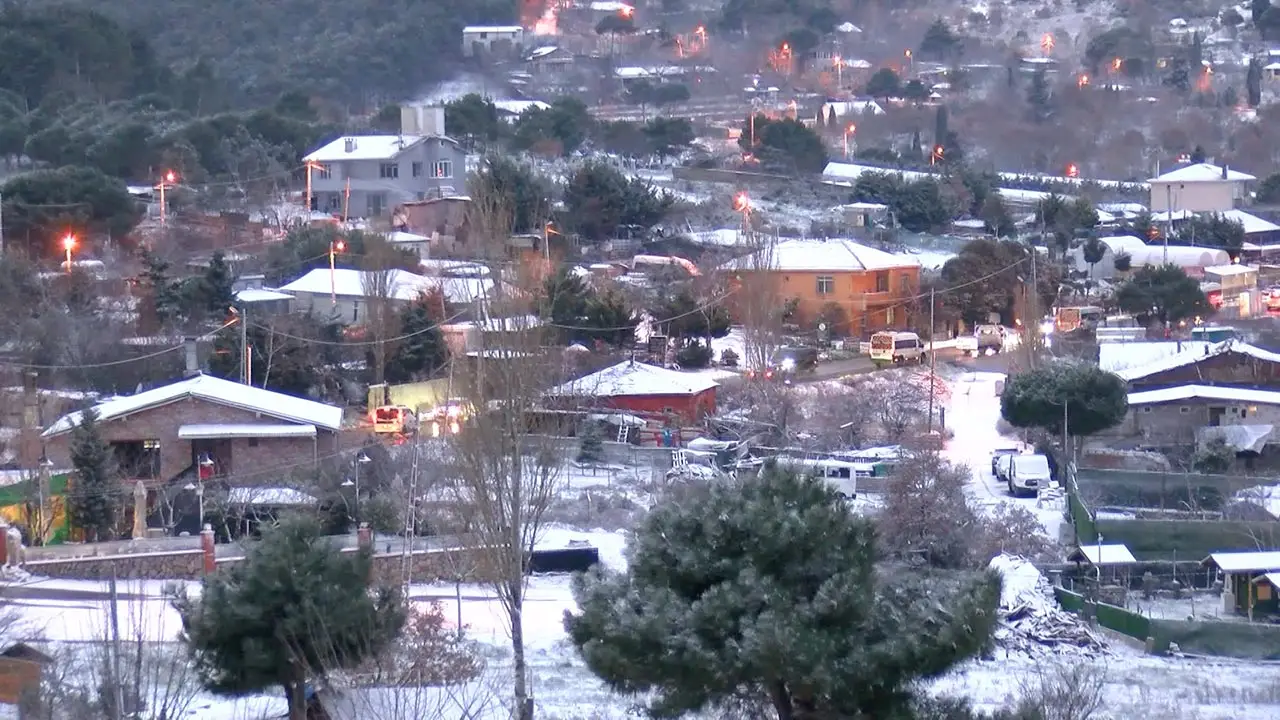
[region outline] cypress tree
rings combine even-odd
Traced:
[[[70,449],[70,460],[75,473],[73,485],[68,495],[68,508],[72,523],[84,531],[86,540],[99,541],[111,539],[114,534],[120,495],[118,467],[111,447],[101,436],[97,424],[97,415],[93,408],[82,410],[80,424],[73,430]]]
[[[597,422],[589,420],[583,425],[579,440],[579,449],[575,460],[581,464],[598,464],[604,459],[604,452],[602,432]]]

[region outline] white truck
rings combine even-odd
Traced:
[[[962,354],[975,357],[985,354],[994,354],[999,352],[1003,349],[1004,341],[1004,329],[997,325],[978,325],[972,335],[957,338],[956,347]]]
[[[1011,495],[1015,497],[1026,495],[1034,496],[1042,489],[1051,487],[1052,473],[1046,456],[1042,454],[1019,454],[1003,456],[997,459],[997,476],[1006,481]]]

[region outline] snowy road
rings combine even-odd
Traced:
[[[1008,493],[1007,488],[996,480],[990,471],[990,460],[995,448],[1009,439],[999,436],[997,424],[1001,416],[997,383],[1004,380],[1005,374],[990,372],[967,372],[955,379],[951,384],[951,399],[947,409],[946,425],[955,434],[947,444],[943,454],[951,461],[970,468],[971,474],[969,489],[974,499],[981,505],[1020,504],[1037,515],[1051,540],[1059,541],[1063,520],[1061,507],[1042,506],[1036,498],[1014,498]]]

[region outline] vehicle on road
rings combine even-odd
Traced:
[[[984,354],[993,354],[1001,352],[1004,346],[1005,336],[1005,329],[999,325],[988,324],[977,326],[971,335],[957,338],[956,347],[963,354],[973,357],[977,357]]]
[[[1006,480],[1011,495],[1018,497],[1024,494],[1036,495],[1042,489],[1050,487],[1052,480],[1052,472],[1047,457],[1042,454],[1008,455],[1009,461],[1002,464],[1009,469]]]
[[[1065,333],[1069,333],[1081,328],[1088,330],[1093,330],[1104,320],[1105,312],[1103,308],[1095,306],[1079,306],[1075,307],[1061,307],[1056,309],[1054,316],[1055,331]]]
[[[402,438],[412,434],[418,429],[418,416],[411,408],[401,405],[386,405],[376,408],[373,412],[373,430],[375,434]]]
[[[825,458],[799,458],[787,456],[778,456],[775,460],[779,467],[791,469],[800,474],[823,479],[845,499],[856,499],[857,476],[871,476],[874,472],[873,463],[856,463]]]
[[[924,344],[916,332],[902,331],[882,331],[872,335],[870,345],[870,359],[878,364],[890,364],[923,363],[927,357]]]
[[[818,366],[818,350],[814,348],[786,346],[776,349],[763,371],[763,377],[767,380],[776,380],[789,384],[801,374],[810,375],[816,371]],[[748,378],[756,377],[756,371],[750,370],[747,374]]]
[[[999,446],[994,449],[991,461],[991,474],[998,477],[997,465],[999,460],[1005,456],[1020,454],[1022,451],[1020,444],[1011,444]]]
[[[1018,453],[1011,453],[996,455],[993,459],[993,473],[996,479],[1001,482],[1007,482],[1010,471],[1010,465],[1012,458]]]

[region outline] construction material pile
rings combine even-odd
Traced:
[[[1106,641],[1081,618],[1061,608],[1054,595],[1051,584],[1030,561],[1019,557],[1003,554],[992,559],[988,566],[1000,574],[1003,582],[999,609],[1000,624],[995,633],[996,645],[1007,652],[1032,655],[1071,653],[1094,654],[1106,652]]]

